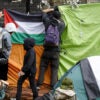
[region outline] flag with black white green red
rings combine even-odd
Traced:
[[[8,23],[14,23],[16,25],[17,29],[17,30],[16,32],[12,34],[12,43],[19,44],[23,44],[23,40],[28,37],[32,37],[34,38],[37,45],[42,45],[44,41],[45,32],[45,28],[42,21],[42,15],[41,13],[26,15],[28,14],[21,13],[17,11],[4,9],[4,24],[6,25]]]

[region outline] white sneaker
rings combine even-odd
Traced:
[[[37,87],[37,90],[40,90],[40,87]]]

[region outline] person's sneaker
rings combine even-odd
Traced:
[[[40,90],[40,87],[38,85],[37,90]]]
[[[16,98],[10,98],[10,100],[16,100]]]

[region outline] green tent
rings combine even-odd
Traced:
[[[94,73],[92,77],[93,70],[91,71],[90,63],[87,63],[88,61],[86,57],[85,59],[83,59],[76,64],[69,70],[65,72],[59,80],[54,87],[54,90],[58,88],[59,87],[61,87],[62,83],[65,78],[67,78],[71,80],[72,80],[75,93],[76,93],[76,100],[100,100],[100,93],[99,93],[100,91],[98,87],[98,85],[96,88],[97,83],[96,82],[98,81],[95,81],[96,77],[94,77]],[[93,57],[89,57],[91,58],[95,58],[95,56],[91,56]],[[85,73],[85,77],[87,78],[84,78],[84,73]],[[85,69],[85,72],[84,71],[83,69]],[[66,84],[68,83],[68,79],[67,82]],[[91,74],[91,78],[90,76]],[[67,85],[65,85],[67,86],[69,85]]]

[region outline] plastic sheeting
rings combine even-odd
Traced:
[[[96,4],[84,4],[78,5],[78,7],[77,8],[73,8],[70,6],[61,6],[59,7],[60,11],[62,14],[62,18],[66,24],[66,29],[65,29],[63,34],[62,35],[62,41],[61,48],[62,48],[60,56],[60,60],[59,75],[59,79],[64,73],[65,72],[69,69],[76,63],[80,60],[87,57],[95,55],[100,55],[100,3]]]

